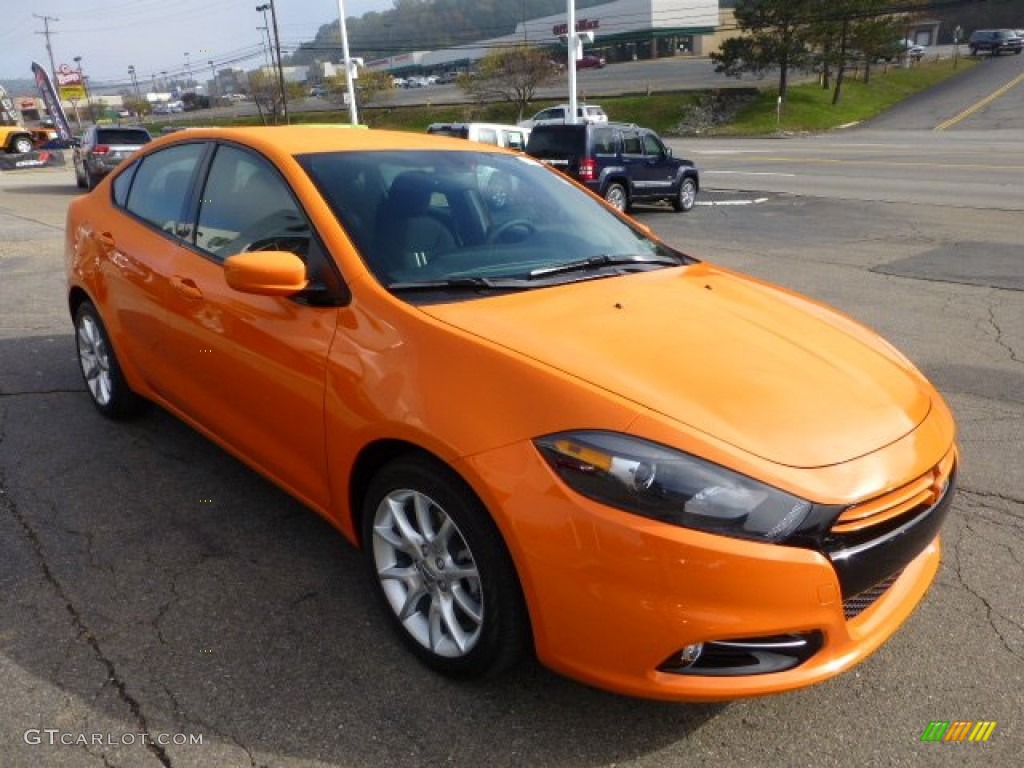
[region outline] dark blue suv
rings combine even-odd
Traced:
[[[678,211],[689,211],[694,206],[699,188],[699,172],[691,161],[674,157],[654,131],[633,124],[613,123],[539,125],[532,129],[526,148],[528,154],[564,172],[604,198],[617,209],[628,212],[633,203],[666,200]]]

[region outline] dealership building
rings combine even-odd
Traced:
[[[704,55],[718,48],[721,28],[733,30],[732,0],[614,0],[608,3],[576,10],[576,31],[593,33],[594,41],[584,45],[585,52],[603,56],[610,62],[657,58],[689,54]],[[567,32],[566,13],[522,21],[513,34],[437,51],[422,51],[381,58],[365,62],[368,69],[389,71],[397,75],[468,68],[492,51],[521,42],[555,48],[563,44]]]

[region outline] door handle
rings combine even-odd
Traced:
[[[202,292],[192,279],[175,275],[171,279],[171,283],[176,290],[187,298],[193,300],[198,300],[202,299]]]

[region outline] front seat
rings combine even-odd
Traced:
[[[451,251],[457,246],[454,236],[444,224],[429,213],[430,202],[436,187],[431,177],[423,171],[407,171],[395,177],[385,200],[378,211],[376,223],[376,244],[375,265],[391,279],[410,269],[424,266],[438,255]]]

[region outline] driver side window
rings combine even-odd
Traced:
[[[196,235],[196,245],[219,261],[239,252],[262,250],[289,250],[305,260],[309,247],[311,232],[309,223],[295,202],[286,183],[269,164],[260,157],[232,146],[222,145],[216,151],[201,198]]]

